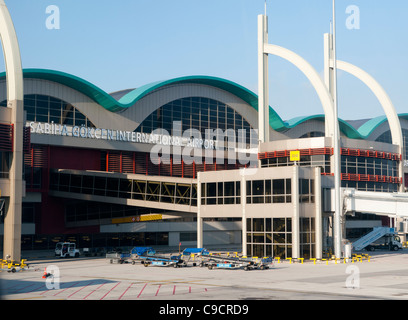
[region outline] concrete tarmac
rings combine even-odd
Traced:
[[[28,261],[29,268],[12,272],[5,267],[0,273],[0,292],[2,300],[72,300],[81,301],[99,300],[179,301],[216,301],[233,300],[237,301],[260,300],[406,300],[408,296],[408,248],[398,252],[378,251],[370,254],[369,259],[361,259],[346,263],[342,260],[293,262],[286,260],[274,264],[270,269],[245,271],[241,269],[231,270],[189,266],[180,268],[144,266],[139,263],[133,265],[129,263],[113,264],[103,257],[86,257],[62,259],[47,257],[33,258]],[[52,275],[44,280],[43,276],[46,268]]]

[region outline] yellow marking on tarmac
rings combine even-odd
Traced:
[[[35,299],[39,299],[39,298],[43,299],[46,297],[44,296],[35,296],[33,297],[28,297],[17,299],[15,300],[24,300]],[[62,300],[61,298],[60,300]]]

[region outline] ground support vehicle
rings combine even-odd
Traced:
[[[21,262],[19,261],[6,260],[0,259],[0,270],[2,271],[6,265],[7,269],[7,271],[13,273],[25,270],[27,268],[29,268],[29,265],[26,263],[27,259],[22,259]]]
[[[111,251],[106,254],[106,259],[109,259],[110,264],[115,263],[122,264],[128,262],[128,261],[131,257],[131,254],[129,253],[123,253],[120,251]]]
[[[76,244],[75,243],[65,242],[58,242],[56,245],[55,252],[55,256],[58,257],[64,258],[71,257],[79,257],[80,254],[79,249],[76,248]]]
[[[399,237],[397,236],[394,228],[384,227],[375,227],[372,231],[356,241],[352,243],[353,250],[358,251],[365,249],[371,251],[377,249],[386,249],[394,251],[397,251],[402,248],[402,244]]]
[[[211,270],[216,268],[227,269],[242,269],[246,271],[256,269],[267,269],[272,262],[272,258],[268,258],[257,259],[253,258],[231,257],[226,257],[215,255],[210,255],[205,257],[200,265],[201,266],[207,266]]]
[[[145,257],[153,256],[157,253],[156,252],[153,248],[149,247],[134,247],[130,252],[130,259],[132,264],[135,264],[136,262],[137,261],[141,261],[143,264]]]
[[[171,266],[175,268],[186,266],[186,262],[182,259],[182,254],[175,256],[168,256],[170,257],[164,256],[155,255],[151,256],[140,256],[141,261],[144,266],[146,267],[150,266],[167,267]]]
[[[187,248],[183,250],[182,254],[183,260],[186,265],[196,266],[201,264],[203,260],[203,258],[205,259],[210,253],[209,251],[203,248]]]
[[[366,247],[366,251],[383,250],[397,251],[401,249],[402,249],[402,244],[398,235],[387,235],[372,243]]]
[[[211,270],[216,268],[221,269],[243,269],[247,271],[251,269],[255,267],[253,261],[243,260],[242,260],[235,258],[228,258],[213,256],[206,264],[209,270]]]
[[[273,258],[269,257],[264,257],[262,258],[254,258],[250,259],[255,262],[254,263],[253,268],[262,270],[267,269],[273,266]]]

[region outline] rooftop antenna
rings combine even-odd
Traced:
[[[267,14],[267,0],[265,0],[265,17]]]

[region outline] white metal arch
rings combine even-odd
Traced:
[[[20,52],[17,37],[11,17],[7,8],[3,0],[0,0],[0,32],[5,60],[7,80],[7,97],[9,101],[18,100],[23,100],[23,76]]]
[[[23,77],[20,51],[14,26],[11,17],[4,0],[0,0],[0,33],[5,61],[7,81],[7,98],[8,102],[7,106],[12,109],[11,116],[11,122],[14,127],[12,162],[10,170],[10,194],[4,221],[4,248],[3,250],[4,258],[8,256],[12,260],[21,260],[21,228],[22,198],[23,190],[22,175],[23,169],[22,165],[23,153],[23,99],[24,95],[23,86]]]
[[[384,111],[389,123],[392,137],[392,143],[401,147],[403,146],[403,138],[402,133],[401,126],[398,115],[390,98],[386,92],[380,84],[370,75],[366,72],[360,68],[352,64],[343,61],[337,60],[337,68],[346,72],[354,76],[363,82],[373,93],[377,98],[381,105]]]
[[[324,110],[326,121],[325,120],[326,132],[326,137],[333,137],[335,129],[333,125],[335,120],[333,100],[331,95],[328,89],[318,73],[306,60],[297,54],[285,48],[276,45],[270,44],[266,44],[264,48],[264,52],[270,54],[280,57],[288,61],[298,68],[309,80],[316,91],[321,102]]]
[[[402,178],[404,177],[403,166],[404,161],[403,142],[403,137],[401,125],[398,115],[392,102],[390,98],[386,92],[383,88],[373,77],[363,70],[354,65],[347,62],[337,60],[336,64],[338,69],[342,70],[354,76],[364,83],[372,92],[376,97],[380,103],[388,120],[389,125],[393,144],[398,146],[400,155],[401,155],[402,159],[399,163],[399,177]],[[400,191],[403,191],[404,186],[402,183],[400,186]]]

